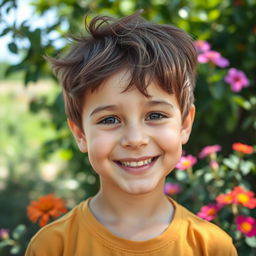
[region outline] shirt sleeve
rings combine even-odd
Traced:
[[[230,252],[229,256],[238,256],[237,250],[236,249],[234,245],[232,243],[231,249],[230,247]]]
[[[63,250],[62,241],[59,237],[54,234],[50,232],[40,232],[34,236],[30,242],[26,250],[25,255],[26,256],[62,256],[63,254]]]

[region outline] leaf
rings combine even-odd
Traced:
[[[210,78],[208,78],[210,83],[214,83],[218,82],[223,79],[223,74],[220,72],[216,72],[212,74],[208,77]]]
[[[199,169],[195,171],[195,176],[199,178],[201,176],[206,172],[202,169]]]
[[[18,254],[19,253],[21,248],[20,245],[16,245],[12,247],[10,251],[11,254]]]
[[[218,83],[218,82],[214,84],[211,84],[209,87],[210,92],[213,97],[213,98],[218,100],[222,98],[224,94],[224,87],[222,83]]]
[[[17,54],[18,53],[18,49],[17,45],[13,42],[11,43],[9,43],[8,46],[9,49],[12,53]]]
[[[230,156],[230,157],[223,160],[223,163],[228,167],[233,170],[236,170],[238,166],[239,162],[239,158],[237,156],[233,155]]]
[[[213,179],[213,174],[209,172],[210,173],[206,173],[204,176],[205,183],[206,181],[207,183]]]
[[[220,15],[220,11],[217,9],[213,9],[213,10],[209,12],[208,16],[211,21],[218,19]]]
[[[62,159],[67,161],[71,159],[73,156],[73,152],[71,150],[67,149],[64,149],[60,150],[59,154]]]
[[[0,248],[4,248],[4,247],[13,245],[13,240],[9,239],[1,241],[0,242]]]
[[[22,63],[20,63],[16,65],[12,65],[8,67],[5,71],[4,76],[6,77],[13,73],[14,73],[23,69],[24,67]]]
[[[186,179],[187,177],[187,175],[185,171],[177,170],[175,172],[177,180],[180,180],[181,181]]]
[[[252,107],[250,103],[250,102],[244,99],[243,97],[239,96],[233,96],[232,99],[232,101],[236,103],[238,105],[246,110],[252,109],[250,108]]]
[[[0,37],[1,37],[7,34],[11,29],[8,27],[4,29],[0,35]]]
[[[17,226],[14,230],[12,234],[13,238],[16,240],[20,239],[23,234],[25,233],[26,229],[25,225],[21,224]]]
[[[252,237],[246,237],[245,241],[247,245],[253,248],[256,248],[256,236]]]
[[[246,175],[253,169],[254,165],[252,162],[248,161],[242,161],[240,166],[242,167],[240,168],[243,175]]]

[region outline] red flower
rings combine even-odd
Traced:
[[[63,214],[67,212],[67,209],[64,202],[61,198],[59,198],[52,194],[51,194],[44,196],[40,197],[37,201],[32,201],[28,207],[27,208],[27,213],[28,217],[31,221],[35,223],[36,221],[40,220],[39,223],[40,227],[46,225],[51,217],[54,218],[58,217]]]
[[[216,199],[217,202],[221,204],[227,205],[228,204],[232,204],[233,202],[233,198],[231,192],[230,193],[222,194],[219,195]]]
[[[232,193],[233,201],[233,203],[237,204],[241,204],[246,207],[252,209],[256,207],[256,198],[254,198],[254,193],[251,191],[247,191],[243,188],[244,187],[239,186],[235,187],[231,193]]]
[[[244,154],[252,154],[254,150],[253,151],[253,147],[242,143],[237,142],[239,143],[234,143],[232,146],[233,150],[234,150],[238,152],[240,152]]]
[[[255,219],[251,217],[248,217],[241,215],[237,217],[236,220],[237,229],[241,232],[246,236],[249,237],[256,236],[256,221]]]
[[[253,209],[256,207],[256,198],[254,198],[254,193],[251,191],[246,191],[243,187],[239,186],[236,186],[231,192],[224,194],[220,194],[216,199],[216,200],[218,203],[227,205],[228,204],[240,204],[248,208]]]

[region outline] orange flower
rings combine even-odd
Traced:
[[[239,186],[238,186],[236,187],[235,187],[231,193],[232,193],[233,201],[236,204],[241,204],[246,207],[252,209],[256,207],[256,198],[254,198],[254,193],[251,191],[246,191],[243,187]]]
[[[228,204],[232,204],[233,202],[233,200],[232,193],[230,192],[226,194],[220,194],[216,199],[216,201],[220,204],[226,204],[224,205]]]
[[[256,198],[254,198],[254,193],[251,191],[246,191],[243,187],[239,186],[236,186],[231,192],[224,194],[220,194],[216,199],[216,200],[218,203],[227,205],[228,204],[240,204],[248,208],[253,209],[256,207]]]
[[[234,143],[232,146],[233,150],[240,152],[244,154],[252,154],[254,150],[253,151],[253,147],[245,144],[239,143]]]
[[[28,207],[27,208],[27,214],[29,219],[34,223],[40,219],[39,223],[40,227],[46,225],[51,217],[54,218],[58,217],[62,214],[67,212],[67,209],[64,202],[61,198],[59,198],[52,194],[48,194],[50,195],[41,196],[37,201],[32,201]]]

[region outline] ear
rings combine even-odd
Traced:
[[[81,129],[81,128],[76,125],[72,120],[68,119],[67,122],[68,120],[69,127],[74,137],[79,148],[81,152],[87,152],[87,144],[84,132]]]
[[[194,119],[195,115],[195,107],[193,103],[188,113],[184,120],[183,119],[181,134],[182,140],[182,144],[186,144],[189,138],[191,132]]]

